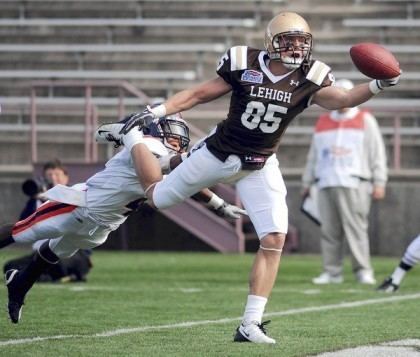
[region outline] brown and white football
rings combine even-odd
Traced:
[[[398,76],[400,73],[399,63],[393,54],[383,46],[373,43],[360,43],[351,47],[350,51],[350,55],[354,64],[360,72],[373,79],[389,79]]]

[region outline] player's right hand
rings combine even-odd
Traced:
[[[228,218],[238,219],[242,215],[247,215],[247,211],[237,206],[229,204],[230,203],[223,202],[223,203],[220,207],[215,210],[216,214],[221,217]]]
[[[156,116],[150,110],[148,106],[143,112],[139,113],[134,113],[130,115],[124,120],[125,122],[124,126],[120,129],[120,134],[124,135],[126,134],[135,127],[136,127],[140,130],[152,123],[155,118],[156,120]]]

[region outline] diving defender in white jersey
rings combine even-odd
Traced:
[[[146,200],[145,189],[154,182],[162,179],[161,170],[165,173],[180,162],[179,154],[187,149],[190,140],[188,126],[178,114],[161,118],[148,127],[148,136],[137,130],[133,130],[124,137],[125,148],[108,161],[104,170],[97,173],[91,177],[83,184],[76,185],[71,188],[59,185],[43,194],[50,200],[38,208],[36,212],[24,220],[0,228],[0,248],[13,243],[32,243],[39,240],[47,240],[40,247],[32,262],[24,270],[10,270],[6,272],[5,277],[8,290],[8,308],[9,316],[13,323],[18,323],[26,294],[40,275],[60,258],[70,257],[80,249],[88,249],[96,247],[104,243],[110,232],[118,228],[126,219],[129,214],[134,211]],[[219,197],[208,190],[204,190],[196,196],[223,217],[237,218],[246,212],[235,206],[227,204]],[[135,152],[139,159],[135,165],[130,152]],[[140,139],[143,143],[133,148],[133,143],[137,143]]]
[[[202,146],[194,152],[178,167],[163,180],[148,190],[147,195],[156,208],[162,209],[176,203],[205,187],[210,187],[218,182],[236,182],[236,188],[260,239],[260,247],[256,255],[250,276],[249,293],[242,322],[238,328],[234,340],[238,342],[275,343],[275,339],[267,336],[262,318],[266,303],[275,282],[288,225],[288,211],[286,203],[286,192],[276,155],[279,150],[280,138],[293,118],[312,104],[316,104],[328,110],[358,106],[385,88],[397,84],[399,77],[388,80],[376,80],[356,86],[351,91],[331,86],[333,79],[329,66],[311,58],[312,46],[312,35],[308,23],[296,13],[286,12],[277,15],[267,25],[265,37],[265,51],[244,46],[237,46],[230,49],[222,56],[216,71],[218,76],[194,87],[177,93],[160,106],[145,111],[122,126],[116,122],[113,129],[108,127],[116,138],[129,132],[133,127],[147,123],[157,117],[190,109],[198,104],[208,102],[231,92],[230,108],[226,119],[219,123],[216,130],[204,141]]]

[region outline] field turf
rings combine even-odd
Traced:
[[[225,255],[219,254],[114,252],[96,251],[93,256],[94,267],[86,283],[50,284],[37,284],[27,297],[21,322],[14,326],[8,319],[4,308],[0,317],[0,356],[256,356],[305,356],[355,346],[380,343],[386,341],[420,337],[419,301],[420,297],[420,268],[414,268],[408,275],[399,292],[393,295],[377,293],[371,286],[363,286],[355,282],[350,267],[346,265],[344,284],[319,287],[309,281],[320,272],[320,256],[292,255],[284,256],[276,285],[266,310],[267,318],[273,320],[268,327],[269,335],[278,340],[276,346],[232,343],[232,337],[241,317],[247,293],[247,281],[253,255]],[[399,258],[373,258],[378,283],[393,270]],[[0,263],[22,253],[14,250],[0,251]],[[0,304],[6,306],[6,290],[3,284],[0,288]]]

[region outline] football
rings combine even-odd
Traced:
[[[398,76],[400,73],[400,69],[398,61],[390,51],[380,45],[373,43],[360,43],[351,47],[350,54],[352,60],[354,64],[360,72],[369,77],[375,79],[389,79]]]

